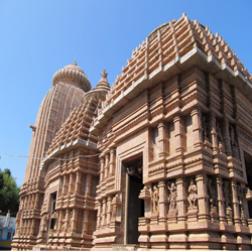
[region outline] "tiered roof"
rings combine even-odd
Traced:
[[[240,74],[249,81],[252,82],[252,77],[250,74],[227,44],[220,35],[211,33],[209,29],[196,21],[189,20],[187,16],[183,14],[180,19],[172,21],[161,26],[154,30],[144,41],[140,46],[133,51],[132,56],[125,67],[123,68],[122,72],[116,80],[115,83],[107,97],[107,104],[116,99],[121,93],[123,91],[127,89],[137,81],[143,78],[148,78],[156,69],[161,68],[165,69],[195,48],[197,49],[206,56],[212,57],[220,64],[233,71],[236,75]]]
[[[59,148],[64,145],[74,141],[78,139],[86,140],[86,141],[90,140],[94,142],[97,140],[92,138],[95,138],[89,135],[89,129],[97,107],[98,101],[96,95],[90,95],[85,97],[84,101],[81,105],[74,109],[70,115],[67,119],[62,125],[60,129],[57,133],[50,146],[48,152],[49,155],[55,150]]]

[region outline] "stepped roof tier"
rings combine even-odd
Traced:
[[[133,86],[135,86],[142,81],[150,79],[162,70],[164,72],[174,65],[180,65],[196,53],[201,54],[201,56],[205,56],[208,63],[214,62],[223,70],[228,70],[235,77],[239,76],[252,87],[252,76],[240,61],[232,50],[219,34],[214,34],[206,27],[201,24],[196,20],[192,21],[187,16],[183,14],[181,18],[167,23],[160,26],[156,29],[133,51],[132,55],[127,64],[122,70],[121,74],[117,78],[107,98],[107,104],[111,104],[118,97],[128,89]]]

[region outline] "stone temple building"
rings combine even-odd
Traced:
[[[252,233],[252,77],[220,35],[214,34],[205,26],[182,15],[182,17],[162,25],[156,29],[133,51],[132,56],[110,89],[106,74],[103,70],[101,79],[93,90],[88,79],[79,66],[71,64],[56,72],[53,78],[53,85],[41,104],[35,124],[31,127],[33,131],[32,141],[25,179],[20,194],[20,204],[17,220],[17,226],[12,249],[73,249],[79,250],[130,249],[252,249],[251,237]]]

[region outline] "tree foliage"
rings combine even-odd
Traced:
[[[4,169],[3,172],[0,168],[0,209],[2,213],[0,214],[5,214],[10,210],[11,215],[16,215],[16,214],[18,210],[19,202],[19,188],[18,188],[14,178],[13,177],[10,170],[8,169]]]

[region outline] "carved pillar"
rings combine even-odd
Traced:
[[[100,182],[102,182],[104,178],[104,174],[105,170],[104,172],[105,164],[104,157],[101,157],[100,162],[101,162],[100,165],[101,166],[100,173]]]
[[[91,174],[86,174],[86,183],[85,194],[86,196],[90,195],[91,190],[92,176]]]
[[[107,200],[106,215],[106,224],[109,225],[111,220],[111,201],[112,199],[110,195]]]
[[[105,156],[105,167],[104,178],[107,178],[108,177],[109,167],[109,156],[108,152]]]
[[[225,217],[224,202],[222,186],[223,182],[221,177],[216,177],[217,189],[218,206],[219,214],[219,219],[221,223],[225,222]]]
[[[159,191],[159,220],[164,221],[165,221],[167,212],[166,209],[167,194],[166,189],[166,185],[164,181],[160,181],[158,185]]]
[[[237,186],[236,182],[232,181],[231,182],[232,198],[233,207],[234,215],[234,220],[235,224],[239,224],[240,222],[240,214],[238,198],[237,191]]]
[[[68,190],[68,194],[71,194],[72,192],[73,177],[73,175],[71,172],[69,175],[69,179]]]
[[[66,211],[64,221],[64,232],[67,232],[69,227],[68,227],[69,213],[69,209],[64,210]]]
[[[75,189],[74,188],[75,193],[79,193],[80,186],[81,182],[81,178],[80,180],[81,176],[79,170],[76,174]]]
[[[175,137],[175,146],[176,146],[175,148],[176,152],[181,153],[184,151],[184,143],[183,138],[184,132],[184,128],[183,128],[181,116],[175,116],[174,119],[174,127],[175,135],[174,133]]]
[[[178,211],[177,218],[179,222],[181,221],[185,221],[186,219],[186,213],[185,196],[185,183],[183,179],[184,178],[179,178],[176,180],[177,194],[177,207]]]
[[[101,226],[104,226],[106,223],[106,218],[105,220],[106,214],[106,199],[103,199],[102,202],[102,211],[101,222]]]
[[[167,143],[168,139],[167,138],[165,126],[164,122],[160,122],[157,127],[158,129],[158,150],[159,154],[158,152],[159,157],[163,157],[167,155]]]
[[[211,127],[211,133],[210,131],[212,143],[213,154],[217,154],[218,152],[218,143],[217,139],[216,124],[216,119],[214,114],[212,113],[211,112],[211,117],[210,121]]]
[[[198,197],[198,216],[199,220],[203,220],[201,219],[207,220],[208,218],[209,212],[207,200],[207,190],[206,185],[207,181],[206,180],[206,176],[201,174],[200,174],[196,176],[197,191]]]
[[[194,147],[196,148],[201,146],[202,141],[201,136],[201,117],[199,109],[195,108],[197,109],[193,109],[191,113],[192,120],[193,134]]]
[[[77,217],[76,210],[77,209],[73,209],[72,211],[71,226],[71,232],[76,232]]]
[[[110,155],[109,170],[109,176],[114,174],[114,172],[115,168],[114,170],[115,162],[115,149],[111,149],[110,151]]]

